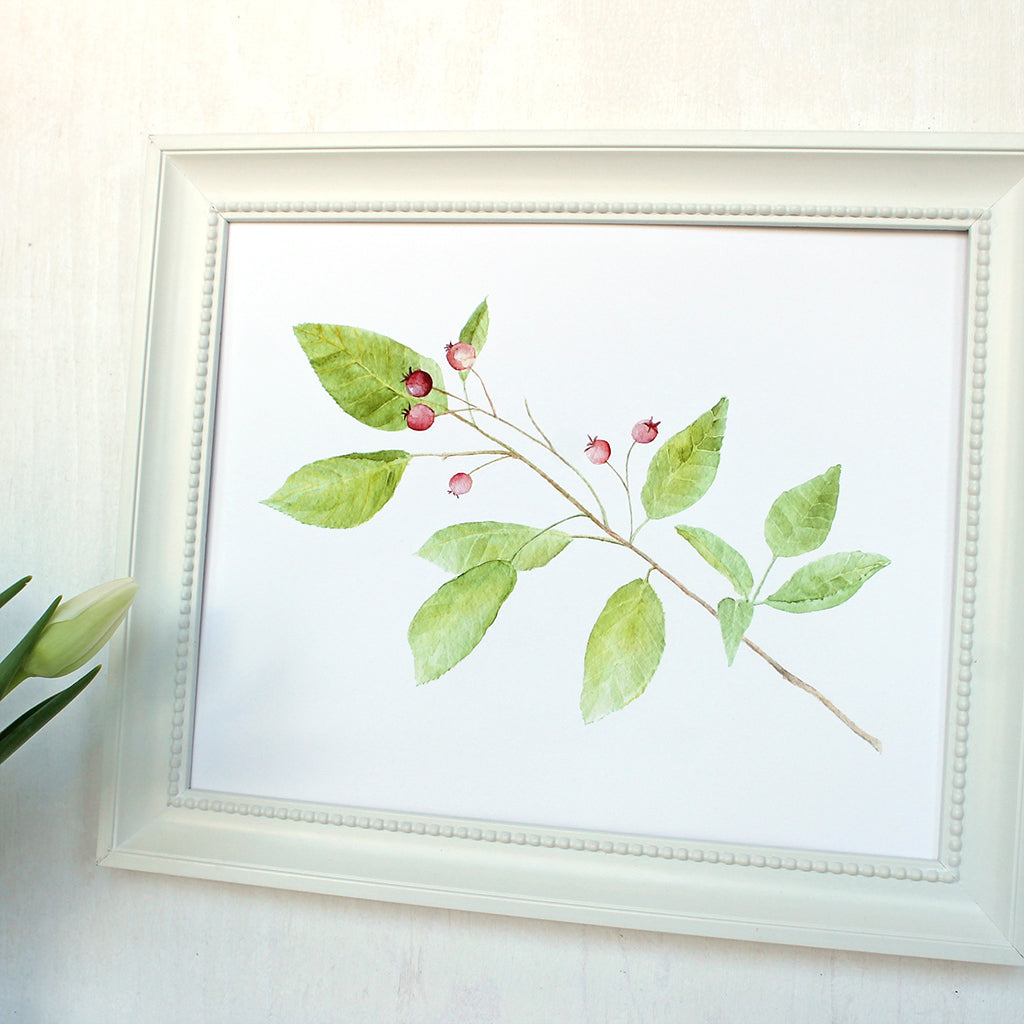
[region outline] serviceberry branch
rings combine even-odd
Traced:
[[[576,509],[579,515],[589,519],[607,538],[595,537],[588,539],[607,540],[632,552],[651,567],[648,573],[656,572],[715,618],[720,618],[714,606],[688,587],[649,554],[635,545],[632,539],[639,530],[632,532],[631,539],[627,539],[615,531],[604,518],[600,518],[587,508],[539,466],[502,440],[489,434],[477,424],[455,412],[449,411],[451,416],[475,430],[491,442],[502,446],[508,457],[521,462],[532,470]],[[881,751],[881,742],[857,724],[816,688],[787,669],[745,635],[741,641],[788,682],[814,697],[845,725],[877,751]],[[533,437],[495,414],[495,419],[536,441]],[[553,452],[549,445],[541,445]],[[768,571],[776,561],[774,557]],[[767,576],[767,571],[758,590]]]

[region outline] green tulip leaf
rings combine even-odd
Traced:
[[[866,581],[891,562],[887,557],[877,554],[854,551],[825,556],[797,570],[790,579],[763,602],[771,607],[788,612],[803,613],[831,608],[842,604],[855,594]]]
[[[102,666],[97,665],[78,680],[65,689],[43,700],[0,731],[0,762],[4,761],[70,703],[88,684],[97,674]]]
[[[283,485],[262,503],[288,515],[305,524],[329,528],[351,528],[369,520],[390,500],[410,460],[409,452],[392,450],[369,453],[356,453],[325,459],[308,464],[289,476]]]
[[[473,345],[478,358],[487,340],[489,327],[489,309],[485,298],[474,311],[460,333],[459,342]],[[464,380],[471,370],[458,371]]]
[[[772,505],[765,522],[764,535],[770,549],[776,557],[787,557],[801,555],[817,549],[824,543],[832,527],[839,495],[841,466],[836,464],[822,474],[780,495]]]
[[[6,604],[24,588],[31,579],[31,576],[26,576],[14,583],[0,594],[0,607]]]
[[[528,570],[546,565],[568,545],[572,538],[566,534],[553,530],[542,532],[536,528],[518,524],[485,521],[454,524],[436,531],[415,554],[451,572],[459,573],[490,560],[507,560],[518,570]]]
[[[363,329],[339,325],[301,324],[292,329],[324,388],[344,411],[366,425],[384,430],[395,431],[406,428],[404,413],[413,404],[427,404],[438,414],[447,410],[447,399],[443,391],[442,373],[437,363],[392,339]],[[429,373],[436,387],[426,398],[412,399],[405,388],[404,377],[415,368]]]
[[[587,643],[584,662],[584,678],[580,704],[583,719],[588,724],[622,708],[643,693],[660,663],[665,643],[665,622],[662,604],[653,588],[645,579],[636,579],[616,590],[605,605],[594,625]]]
[[[709,531],[700,528],[685,526],[676,526],[677,533],[691,544],[707,563],[728,579],[741,596],[748,596],[754,584],[752,572],[743,556],[726,542]]]
[[[518,574],[510,562],[502,560],[492,560],[473,567],[443,585],[422,604],[410,623],[408,637],[414,660],[416,683],[422,684],[440,677],[469,655],[481,640],[515,585]]]
[[[747,600],[737,601],[727,596],[718,605],[717,612],[728,664],[731,666],[743,637],[750,625],[752,619],[754,608],[753,604]]]
[[[729,401],[723,397],[712,409],[702,415],[689,426],[666,441],[655,453],[650,463],[646,480],[641,492],[641,500],[649,518],[658,519],[673,515],[690,507],[704,495],[713,483],[718,469]]]

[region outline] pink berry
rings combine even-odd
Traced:
[[[476,351],[473,345],[463,342],[447,344],[445,349],[447,360],[454,369],[460,371],[468,370],[476,362]]]
[[[431,392],[433,385],[432,379],[429,373],[420,369],[414,370],[410,369],[407,374],[403,377],[403,381],[409,394],[413,397],[422,398],[426,396]]]
[[[469,492],[472,486],[472,479],[470,475],[465,473],[460,472],[453,475],[449,482],[449,493],[457,497]]]
[[[642,444],[646,444],[655,440],[658,434],[658,428],[660,421],[656,422],[651,417],[648,420],[639,422],[632,428],[631,435],[636,442]]]
[[[422,431],[427,429],[433,424],[435,417],[435,412],[430,406],[423,404],[418,404],[404,412],[407,425],[411,430]]]
[[[588,443],[585,449],[585,453],[590,461],[595,465],[599,465],[607,462],[610,456],[611,452],[610,444],[605,440],[588,436]]]

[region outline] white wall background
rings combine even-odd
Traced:
[[[0,585],[32,571],[36,580],[0,621],[0,648],[5,652],[56,592],[73,593],[111,576],[146,141],[150,133],[471,129],[815,129],[1024,131],[1024,4],[1018,0],[600,0],[245,0],[0,0]],[[851,1022],[1007,1022],[1024,1018],[1024,971],[650,934],[443,912],[99,869],[95,864],[103,676],[89,691],[0,769],[0,1018],[16,1022],[324,1021]],[[25,684],[4,720],[48,691],[37,681]]]

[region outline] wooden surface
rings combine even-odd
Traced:
[[[0,583],[34,572],[35,582],[0,619],[0,646],[5,652],[54,594],[76,592],[111,576],[147,135],[198,132],[619,128],[1024,131],[1024,8],[1018,0],[969,5],[953,0],[808,4],[797,0],[725,0],[719,4],[613,0],[590,6],[567,0],[371,3],[312,0],[295,8],[262,0],[236,3],[0,0],[0,344],[3,372],[0,408]],[[426,910],[99,869],[94,865],[103,692],[99,682],[0,769],[0,1015],[13,1021],[436,1021],[1002,1022],[1024,1017],[1024,971],[677,937]],[[33,680],[5,704],[4,722],[50,689]]]

